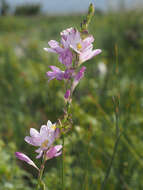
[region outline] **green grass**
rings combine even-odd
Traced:
[[[99,190],[102,182],[112,154],[116,131],[115,126],[115,112],[112,97],[120,94],[120,115],[119,126],[121,131],[123,132],[110,176],[105,189],[114,190],[139,190],[143,189],[143,159],[142,161],[143,153],[143,135],[142,131],[143,125],[143,77],[142,73],[143,67],[143,16],[141,12],[134,11],[123,13],[111,13],[104,15],[98,15],[93,18],[90,28],[90,32],[95,36],[95,48],[101,48],[103,52],[92,60],[84,64],[87,68],[85,76],[75,91],[72,106],[72,112],[74,125],[72,131],[65,138],[65,149],[66,153],[65,160],[65,180],[66,189]],[[59,65],[57,56],[43,51],[43,47],[46,47],[49,40],[54,39],[58,40],[60,31],[68,27],[74,26],[79,28],[79,25],[83,16],[73,16],[37,17],[0,17],[0,88],[0,136],[5,145],[12,142],[16,147],[12,150],[4,148],[4,160],[2,164],[9,169],[11,162],[6,157],[7,153],[10,159],[15,159],[14,154],[15,150],[27,153],[31,158],[35,158],[34,148],[26,144],[23,139],[29,132],[30,127],[34,127],[38,129],[49,119],[54,123],[61,114],[64,103],[63,94],[63,82],[53,81],[48,83],[45,74],[49,69],[48,65]],[[45,183],[49,189],[60,190],[60,158],[48,161],[46,166]],[[34,181],[30,182],[29,177],[26,178],[27,173],[20,172],[18,168],[17,181],[11,181],[14,185],[13,190],[25,190],[25,177],[27,180],[27,188],[33,187]],[[6,168],[2,170],[0,166],[0,185],[4,188],[9,189],[5,186],[10,180],[6,177]],[[102,76],[99,71],[98,66],[100,62],[104,62],[107,68],[107,74]],[[27,171],[36,177],[36,171],[24,163],[19,166]],[[116,64],[118,58],[118,76],[116,73],[117,65]],[[115,47],[118,49],[118,57],[116,56]],[[23,187],[16,186],[16,184],[23,184]],[[13,166],[16,167],[15,160]],[[15,174],[13,173],[12,179]]]

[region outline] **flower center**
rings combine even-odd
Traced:
[[[41,147],[44,148],[46,148],[48,144],[48,142],[50,141],[46,140],[42,143]]]
[[[52,128],[54,131],[56,129],[56,125],[52,125],[51,129]]]
[[[60,44],[60,47],[64,49],[64,48],[63,44]]]
[[[82,47],[83,46],[79,43],[77,43],[77,48],[79,51]]]

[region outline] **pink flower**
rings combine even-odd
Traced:
[[[72,62],[72,56],[73,58],[72,53],[69,49],[65,49],[62,53],[59,54],[59,61],[63,64],[68,68],[71,66]]]
[[[46,73],[49,78],[49,81],[52,80],[56,78],[58,80],[62,80],[64,77],[64,71],[61,71],[58,67],[54,66],[48,66],[50,67],[52,71],[49,71]]]
[[[64,73],[64,78],[66,79],[70,79],[72,76],[74,72],[74,69],[72,68],[68,68],[70,69],[66,69]]]
[[[75,52],[79,54],[79,59],[80,63],[82,63],[101,53],[101,51],[102,50],[98,49],[93,50],[93,45],[94,39],[92,35],[90,35],[87,37],[83,39],[82,40],[81,35],[79,31],[73,28],[68,28],[70,29],[67,29],[62,32],[61,33],[62,38],[66,41],[66,46],[73,49]]]
[[[98,49],[93,50],[93,45],[94,39],[92,35],[90,35],[87,37],[83,39],[82,40],[81,34],[79,31],[74,28],[68,28],[60,33],[61,35],[61,41],[59,44],[57,41],[53,40],[49,41],[48,43],[50,47],[51,48],[44,48],[45,51],[56,53],[59,55],[59,61],[63,64],[68,68],[71,67],[72,63],[73,55],[71,49],[75,51],[79,56],[79,62],[82,63],[101,53],[101,51],[102,50]]]
[[[48,78],[49,76],[49,80],[48,81],[55,79],[60,80],[66,79],[70,79],[73,73],[74,73],[74,69],[70,68],[65,70],[66,71],[61,71],[58,67],[54,66],[48,66],[50,67],[52,71],[48,71],[46,74]]]
[[[30,165],[31,165],[37,169],[38,171],[39,169],[31,159],[26,155],[20,152],[15,152],[15,156],[19,159],[26,162]]]
[[[102,51],[100,49],[92,50],[92,48],[88,49],[88,50],[84,52],[79,55],[79,59],[80,63],[82,63],[88,60],[101,53]]]
[[[78,84],[80,80],[84,77],[84,73],[86,69],[86,68],[84,65],[76,75],[74,78],[72,89],[72,92]]]
[[[48,46],[49,44],[50,48],[44,48],[44,50],[50,52],[54,53],[58,53],[59,54],[63,52],[63,49],[58,42],[54,40],[50,40],[48,43]]]
[[[55,146],[50,148],[46,153],[47,159],[51,159],[58,156],[62,154],[61,148],[62,150],[62,145],[57,145]]]
[[[40,130],[40,134],[36,129],[32,128],[30,128],[30,136],[26,136],[25,139],[26,142],[34,146],[39,146],[39,148],[35,151],[40,154],[35,158],[40,158],[42,155],[44,150],[46,150],[51,146],[55,139],[56,138],[57,138],[59,133],[59,129],[56,128],[56,124],[52,124],[51,121],[48,120],[47,125],[42,125]]]
[[[75,32],[75,29],[71,27],[72,28],[67,28],[67,29],[62,31],[60,34],[62,38],[62,39],[66,41],[69,35]]]
[[[45,51],[56,53],[59,55],[59,61],[67,67],[69,67],[72,63],[72,53],[68,47],[68,46],[65,40],[63,39],[62,38],[60,45],[57,41],[53,40],[49,41],[48,43],[50,47],[51,48],[44,48]]]

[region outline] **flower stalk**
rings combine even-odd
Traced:
[[[64,135],[63,133],[62,140],[63,151],[62,158],[62,189],[65,190],[65,170],[64,161],[65,157],[64,159],[65,152],[64,143]]]
[[[39,171],[38,177],[38,181],[37,190],[39,190],[39,186],[40,187],[44,188],[41,190],[44,190],[45,186],[45,185],[42,180],[42,178],[45,166],[46,158],[46,151],[45,151],[43,156],[43,160]]]
[[[65,30],[60,33],[61,38],[60,43],[54,40],[50,40],[48,43],[49,47],[43,49],[46,51],[58,54],[59,62],[64,65],[64,71],[53,65],[49,66],[51,70],[46,73],[47,77],[49,78],[48,81],[55,79],[59,81],[64,80],[65,84],[65,95],[64,93],[65,105],[64,111],[62,119],[58,119],[58,122],[53,124],[52,122],[48,120],[47,125],[42,125],[39,132],[35,128],[30,128],[30,136],[25,136],[25,141],[29,144],[33,146],[38,147],[35,152],[39,154],[36,157],[36,159],[42,158],[42,163],[40,169],[34,163],[29,157],[22,153],[17,152],[16,155],[19,159],[24,161],[36,168],[39,171],[38,178],[37,190],[45,190],[45,185],[42,179],[45,166],[47,160],[51,159],[58,156],[62,153],[61,149],[63,148],[62,161],[62,189],[65,190],[65,134],[70,130],[72,125],[72,121],[70,112],[70,108],[74,91],[76,87],[80,81],[84,76],[85,71],[86,67],[81,65],[88,60],[92,59],[95,56],[101,53],[101,49],[93,49],[94,36],[88,34],[88,27],[94,14],[94,8],[93,4],[90,4],[87,16],[84,20],[81,25],[81,30],[79,31],[75,28],[69,28]],[[53,146],[53,144],[58,137],[62,136],[62,145]]]

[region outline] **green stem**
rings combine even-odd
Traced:
[[[62,144],[63,148],[62,159],[62,190],[65,190],[65,185],[64,180],[65,182],[64,177],[65,177],[64,166],[64,135],[63,133],[62,142],[63,140]]]
[[[45,185],[42,181],[42,178],[44,170],[46,159],[46,150],[44,153],[43,159],[39,172],[38,178],[38,182],[36,190],[39,190],[39,187],[42,187],[42,190],[45,190]],[[40,188],[40,190],[41,190],[41,189]]]
[[[114,147],[113,154],[111,158],[111,159],[108,169],[107,167],[107,171],[102,184],[101,189],[102,190],[104,190],[105,185],[109,176],[113,163],[117,150],[119,142],[121,135],[121,134],[117,137]]]
[[[110,174],[112,166],[113,166],[113,161],[114,161],[118,146],[121,135],[120,131],[119,130],[119,100],[117,96],[117,107],[116,104],[116,100],[114,96],[113,98],[115,113],[116,122],[115,120],[116,131],[116,139],[113,152],[109,166],[107,169],[107,171],[102,184],[101,186],[101,190],[104,190],[105,185]]]
[[[91,3],[88,9],[88,13],[86,17],[81,24],[81,32],[83,32],[87,30],[92,18],[94,15],[94,10],[95,12],[93,4]]]

